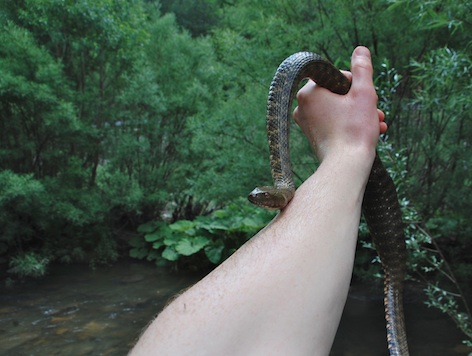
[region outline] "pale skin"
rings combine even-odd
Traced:
[[[363,193],[373,161],[379,134],[385,132],[384,114],[376,108],[377,98],[372,81],[372,68],[369,50],[359,46],[353,53],[350,72],[344,72],[352,81],[352,88],[346,96],[339,96],[317,86],[311,80],[300,90],[297,97],[299,105],[295,110],[294,117],[309,140],[321,163],[316,172],[301,185],[289,205],[266,227],[211,273],[168,305],[150,325],[138,341],[131,354],[138,355],[328,355],[331,348],[346,300],[352,272]]]

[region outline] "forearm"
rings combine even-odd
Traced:
[[[134,350],[136,354],[183,355],[249,355],[274,354],[325,355],[329,352],[345,302],[352,270],[362,198],[372,154],[366,154],[366,163],[354,164],[359,157],[354,160],[344,154],[326,159],[315,173],[297,191],[291,203],[263,230],[214,271],[168,306],[147,330]]]

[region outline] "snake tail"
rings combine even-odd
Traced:
[[[394,183],[377,155],[374,161],[364,195],[363,206],[363,213],[368,225],[376,249],[381,261],[385,275],[384,284],[384,301],[387,330],[387,342],[391,356],[405,356],[409,355],[405,326],[402,297],[403,293],[403,282],[406,271],[406,248],[401,209],[398,200]]]

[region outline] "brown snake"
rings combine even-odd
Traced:
[[[350,82],[339,70],[316,54],[308,52],[301,52],[288,57],[279,67],[270,86],[267,107],[267,128],[271,167],[274,187],[262,187],[254,189],[248,197],[253,204],[269,209],[283,209],[294,195],[295,186],[293,181],[289,150],[289,126],[291,118],[293,99],[301,81],[306,78],[310,78],[318,84],[337,94],[347,94],[350,88]],[[401,211],[393,181],[384,167],[378,155],[376,155],[366,188],[363,201],[363,212],[384,271],[384,300],[388,347],[390,355],[401,356],[409,355],[405,329],[402,298],[404,277],[406,269],[406,250]]]

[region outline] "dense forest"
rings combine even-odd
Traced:
[[[177,268],[209,268],[222,261],[274,216],[248,204],[244,197],[258,184],[271,182],[265,133],[265,101],[271,78],[279,63],[290,54],[303,50],[316,51],[342,69],[348,69],[351,50],[360,43],[372,49],[380,108],[384,110],[390,129],[379,142],[379,151],[397,185],[403,211],[409,251],[409,281],[425,288],[427,303],[450,315],[471,343],[472,337],[470,302],[472,294],[472,176],[472,3],[467,0],[328,0],[161,0],[14,0],[0,3],[0,229],[0,265],[9,270],[8,284],[18,277],[41,277],[52,263],[84,262],[92,266],[129,256]],[[381,273],[365,224],[361,225],[354,277],[373,281]],[[306,141],[294,126],[291,142],[294,171],[298,184],[313,172],[317,163]]]

